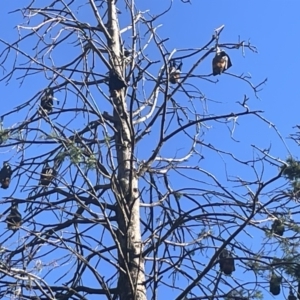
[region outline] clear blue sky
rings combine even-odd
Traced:
[[[239,35],[242,40],[249,41],[259,49],[257,55],[246,49],[246,54],[244,58],[240,50],[233,50],[229,52],[233,65],[229,72],[237,75],[251,73],[253,83],[257,84],[268,78],[257,98],[247,84],[225,74],[216,78],[219,82],[214,84],[198,81],[199,88],[208,98],[220,101],[221,105],[215,105],[215,109],[220,113],[228,113],[232,110],[237,110],[236,101],[242,101],[245,93],[250,99],[248,105],[253,109],[259,109],[264,111],[264,117],[274,124],[295,156],[299,156],[297,147],[292,141],[285,139],[295,131],[292,127],[299,123],[299,84],[298,69],[300,65],[298,53],[299,45],[300,20],[299,16],[300,4],[297,0],[267,1],[256,0],[250,1],[206,1],[192,0],[192,4],[183,4],[178,0],[174,0],[172,11],[154,24],[163,24],[159,29],[160,36],[169,38],[167,45],[169,50],[184,48],[198,48],[204,45],[210,38],[215,28],[225,25],[219,42],[237,42]],[[242,158],[252,157],[252,149],[249,145],[254,144],[263,149],[271,147],[271,154],[285,160],[288,152],[281,140],[272,128],[249,117],[239,120],[240,126],[236,128],[234,136],[240,143],[229,142],[229,132],[214,130],[205,140],[225,147],[227,151],[235,151]],[[28,100],[45,87],[45,79],[29,78],[19,89],[19,81],[11,81],[7,86],[3,81],[0,85],[2,106],[0,108],[0,115]],[[15,27],[20,21],[20,14],[8,14],[8,12],[18,7],[24,1],[5,1],[0,12],[0,39],[13,42],[17,36],[17,31]],[[169,1],[156,0],[146,1],[139,0],[137,5],[141,11],[149,9],[152,15],[158,14],[168,7]],[[219,176],[224,176],[224,172],[219,170],[218,165],[212,163],[212,159],[207,156],[203,162],[203,167],[207,167]],[[211,72],[211,60],[209,59],[197,68],[197,74],[207,74]],[[168,149],[164,150],[170,158],[179,149],[178,142],[173,140]],[[141,159],[151,153],[151,149],[140,149]],[[274,176],[274,168],[266,171],[265,177]],[[62,58],[67,57],[70,46],[66,46],[65,52],[61,54]],[[10,123],[5,125],[10,126],[20,120],[11,118]],[[1,196],[8,196],[11,191],[1,191]],[[26,50],[32,51],[33,45],[25,44]],[[121,27],[128,23],[121,17]],[[89,14],[83,14],[82,18],[89,20]],[[234,165],[228,167],[233,174]],[[186,183],[177,181],[178,187]],[[240,170],[246,177],[246,171]],[[9,68],[5,63],[2,67]],[[5,73],[0,68],[0,74]],[[37,1],[43,3],[49,1]]]
[[[172,12],[164,17],[163,22],[157,21],[157,24],[163,23],[159,30],[162,37],[166,36],[170,38],[167,44],[169,49],[176,48],[200,47],[211,37],[213,30],[224,23],[225,27],[220,41],[229,41],[236,42],[239,36],[246,41],[250,39],[252,44],[257,46],[259,53],[255,54],[246,50],[246,58],[242,57],[241,52],[232,50],[230,54],[233,62],[233,66],[230,71],[235,74],[251,73],[254,85],[267,77],[268,81],[263,87],[263,91],[259,93],[260,100],[256,99],[246,84],[234,83],[234,89],[231,82],[228,78],[218,77],[220,81],[216,86],[208,84],[204,92],[210,98],[218,96],[218,90],[222,91],[230,86],[231,91],[222,102],[229,103],[240,101],[245,93],[251,97],[250,107],[265,110],[264,116],[276,125],[285,138],[293,131],[292,127],[298,123],[298,103],[299,89],[297,73],[298,68],[297,53],[300,44],[298,36],[300,20],[297,16],[300,4],[296,1],[272,1],[272,5],[265,1],[227,1],[226,4],[216,1],[192,1],[192,5],[184,5],[178,0],[173,3]],[[16,38],[17,32],[15,27],[19,19],[18,14],[7,14],[7,12],[17,7],[18,3],[6,2],[0,13],[2,25],[0,29],[0,37],[11,42]],[[3,107],[3,111],[19,103],[20,95],[17,83],[10,83],[7,87],[2,82],[1,87],[5,96],[7,106]],[[141,3],[141,11],[150,7],[153,16],[168,7],[169,1],[162,1],[154,0]],[[273,149],[280,148],[278,155],[285,154],[280,143],[276,145],[276,138],[271,129],[265,132],[264,136],[260,139],[267,147],[272,141]],[[259,139],[254,127],[247,123],[248,135]],[[22,91],[22,96],[31,96],[36,92],[26,86]],[[211,63],[207,60],[205,67],[197,69],[200,74],[207,74]],[[224,82],[230,82],[224,86]]]

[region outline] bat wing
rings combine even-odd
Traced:
[[[227,61],[227,65],[225,69],[227,70],[228,69],[232,66],[232,63],[230,58],[226,53]]]

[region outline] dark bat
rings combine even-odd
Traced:
[[[169,70],[169,79],[170,83],[175,84],[179,82],[181,70],[183,63],[181,62],[177,65],[176,61],[175,60],[171,60],[173,61],[170,61]]]
[[[219,258],[220,270],[225,273],[223,274],[230,275],[231,275],[234,270],[235,272],[235,268],[234,259],[232,255],[228,250],[224,249],[220,254]]]
[[[285,230],[284,225],[281,221],[277,219],[277,221],[276,219],[272,225],[272,232],[280,236],[282,236]]]
[[[12,203],[11,209],[9,214],[6,219],[7,227],[8,229],[13,230],[13,231],[18,230],[21,225],[22,219],[22,217],[19,211],[18,210],[18,206],[16,203]]]
[[[297,300],[297,298],[293,293],[292,288],[290,288],[289,297],[288,295],[288,300]]]
[[[212,62],[213,74],[214,76],[219,75],[225,71],[225,70],[229,69],[232,65],[230,58],[225,52],[226,51],[217,51],[217,52]]]
[[[53,107],[53,103],[54,95],[53,89],[49,88],[47,88],[46,90],[45,88],[44,94],[41,98],[41,104],[40,104],[42,109],[39,111],[44,115],[52,112]]]
[[[0,176],[1,188],[6,189],[9,187],[11,180],[12,173],[11,166],[6,162],[4,162],[3,165],[2,169],[0,171]]]
[[[127,85],[124,80],[120,77],[121,76],[114,71],[112,71],[110,72],[109,81],[109,90],[112,96],[115,97],[119,95],[120,90],[127,87]]]
[[[272,273],[270,281],[270,291],[274,296],[275,294],[275,296],[280,294],[280,286],[282,279],[282,278],[278,276],[274,273]]]
[[[48,186],[56,175],[56,171],[52,168],[50,167],[48,163],[47,162],[42,170],[42,172],[40,178],[40,185],[47,186]]]

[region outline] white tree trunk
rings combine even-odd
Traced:
[[[144,261],[142,257],[142,248],[140,226],[140,202],[138,190],[138,181],[135,174],[134,165],[132,158],[134,139],[133,128],[130,127],[129,117],[127,111],[125,89],[121,93],[113,96],[115,128],[118,130],[115,135],[115,139],[117,152],[117,176],[114,189],[118,207],[117,210],[118,234],[120,275],[118,284],[120,300],[146,300],[146,296],[144,266]],[[109,20],[108,29],[111,39],[108,43],[110,54],[110,61],[111,67],[123,77],[124,73],[122,59],[122,51],[120,43],[119,27],[115,3],[115,0],[109,0]]]

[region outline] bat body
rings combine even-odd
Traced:
[[[293,293],[291,288],[290,290],[290,294],[289,292],[288,300],[297,300],[297,298]]]
[[[44,92],[44,94],[41,99],[41,106],[42,110],[40,110],[43,115],[44,113],[44,115],[52,112],[53,107],[53,103],[54,95],[53,89],[49,88],[47,88]]]
[[[214,76],[219,75],[225,71],[225,70],[229,69],[232,65],[230,58],[225,52],[226,51],[218,51],[212,61],[213,74]]]
[[[11,207],[10,213],[7,217],[6,219],[7,227],[8,229],[13,230],[13,231],[18,230],[21,225],[22,219],[22,217],[19,211],[18,210],[18,205],[13,203]]]
[[[282,278],[278,276],[274,273],[272,273],[270,281],[270,291],[274,296],[279,295],[281,290],[280,286],[282,279]]]
[[[56,175],[56,171],[47,164],[49,163],[47,163],[42,170],[42,172],[40,178],[40,185],[47,186],[49,185],[55,176]]]
[[[279,220],[277,218],[277,221],[276,219],[272,225],[272,232],[273,232],[278,235],[281,236],[282,236],[285,230],[283,223]]]
[[[230,275],[231,275],[234,270],[235,272],[235,269],[234,258],[233,258],[231,253],[228,250],[224,249],[220,254],[219,258],[220,260],[219,262],[220,266],[220,270],[225,273],[223,274]]]
[[[3,165],[2,169],[0,171],[0,176],[1,188],[6,189],[9,187],[11,180],[12,172],[11,167],[6,161]]]
[[[178,66],[174,59],[173,61],[170,62],[169,71],[169,79],[170,83],[175,84],[179,82],[180,76],[182,65],[184,63],[180,62]]]
[[[125,82],[116,72],[112,71],[110,74],[109,81],[109,90],[111,94],[112,97],[116,97],[119,96],[120,92],[120,90],[127,87],[127,85]]]

